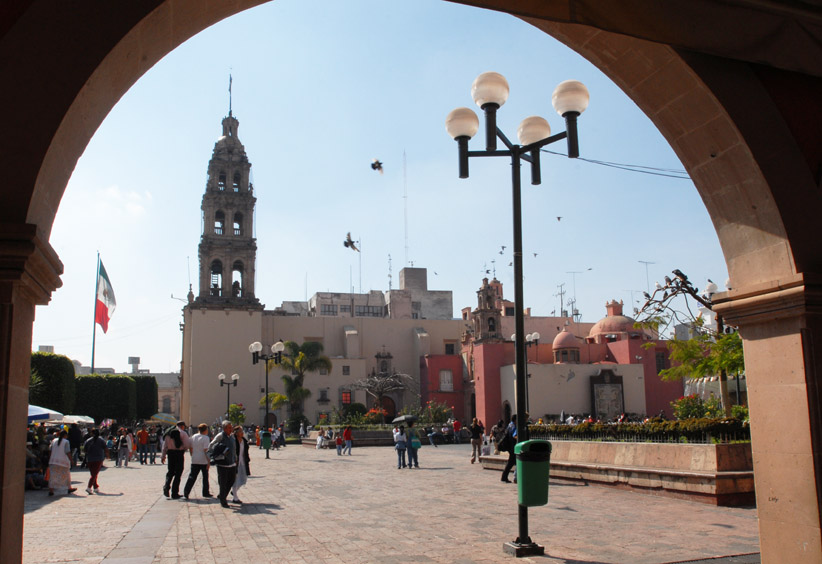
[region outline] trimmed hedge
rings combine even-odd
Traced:
[[[158,385],[155,377],[150,375],[131,375],[130,377],[136,382],[136,417],[139,419],[148,419],[158,412]]]
[[[124,375],[93,375],[79,375],[76,380],[76,389],[77,399],[76,408],[79,413],[92,417],[98,422],[104,419],[109,418],[125,421],[135,419],[137,411],[137,386],[134,378]]]
[[[29,397],[29,403],[60,412],[64,414],[70,414],[75,413],[75,379],[74,366],[68,357],[52,353],[34,352],[31,356],[31,371],[37,373],[44,383],[36,390],[31,390]]]
[[[628,423],[610,424],[585,422],[575,425],[556,424],[542,425],[529,425],[529,431],[531,438],[550,436],[555,439],[576,440],[601,440],[622,441],[626,440],[656,442],[697,442],[709,437],[716,439],[733,436],[735,440],[750,440],[750,427],[748,423],[734,418],[709,419],[705,418],[668,421],[655,418],[643,423]]]

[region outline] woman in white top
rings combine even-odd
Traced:
[[[70,452],[70,445],[67,437],[68,433],[64,430],[61,430],[57,438],[52,441],[49,463],[49,496],[54,496],[55,489],[59,489],[61,494],[65,492],[71,493],[77,490],[71,487],[71,476],[70,472],[71,460],[69,456]]]
[[[237,474],[232,489],[233,503],[242,504],[242,502],[238,497],[238,492],[241,487],[247,483],[247,476],[250,475],[250,459],[248,443],[244,436],[244,432],[242,426],[238,425],[234,430],[235,442],[237,450]]]
[[[398,469],[404,468],[407,466],[406,462],[407,436],[403,425],[401,425],[395,430],[394,435],[395,449],[397,450],[398,458]]]

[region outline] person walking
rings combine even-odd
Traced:
[[[500,445],[500,451],[508,452],[508,459],[504,468],[501,479],[502,482],[510,483],[509,476],[510,471],[514,466],[516,461],[515,456],[515,451],[514,447],[516,443],[517,430],[516,426],[517,416],[515,413],[511,419]]]
[[[71,462],[70,456],[71,452],[70,444],[68,440],[68,434],[66,430],[61,430],[58,435],[51,443],[51,450],[49,460],[49,476],[48,480],[49,492],[48,496],[53,496],[55,488],[68,493],[76,492],[76,488],[71,488],[71,476],[70,472]]]
[[[116,467],[120,467],[124,464],[127,468],[132,447],[131,438],[127,433],[125,428],[121,427],[116,441],[117,454]]]
[[[198,427],[198,433],[191,438],[191,469],[184,488],[184,495],[185,499],[189,499],[190,494],[195,484],[198,474],[202,474],[202,498],[211,498],[208,472],[209,466],[209,462],[206,454],[210,444],[211,440],[208,434],[209,429],[207,424],[201,423]]]
[[[244,432],[242,426],[237,426],[233,431],[236,448],[237,460],[237,473],[231,490],[232,496],[232,503],[243,504],[238,495],[239,489],[247,483],[247,478],[250,474],[250,457],[248,447],[248,443],[244,436]]]
[[[407,437],[403,424],[394,430],[394,442],[398,457],[398,469],[404,468],[407,466],[406,461]]]
[[[160,436],[157,430],[156,426],[152,426],[149,431],[148,438],[148,456],[149,460],[152,465],[156,464],[156,455],[159,449],[160,440]]]
[[[73,466],[78,463],[81,449],[83,445],[83,435],[77,423],[71,423],[68,429],[68,439],[70,444],[72,465]]]
[[[471,436],[471,443],[472,449],[471,464],[473,464],[481,457],[482,439],[484,432],[484,427],[479,423],[477,418],[475,416],[469,429]]]
[[[149,435],[146,427],[144,424],[136,434],[137,447],[140,465],[145,465],[148,461],[148,439]]]
[[[343,432],[342,437],[345,443],[343,450],[344,455],[347,449],[349,455],[351,455],[351,451],[353,443],[353,436],[351,426],[346,426]]]
[[[100,436],[99,430],[95,428],[91,432],[91,437],[85,441],[83,448],[85,455],[85,461],[90,473],[90,476],[86,490],[87,494],[99,493],[99,485],[97,479],[100,470],[108,454],[108,449],[104,440]]]
[[[184,467],[184,452],[191,449],[191,442],[189,437],[185,430],[185,423],[180,421],[172,429],[167,432],[163,442],[161,457],[161,463],[164,463],[168,456],[168,468],[165,481],[163,488],[163,494],[174,499],[178,499],[182,497],[179,493],[179,488]]]
[[[414,467],[419,469],[418,452],[419,448],[421,448],[421,443],[417,431],[414,427],[414,421],[408,421],[407,437],[408,435],[407,449],[408,467],[410,468]]]
[[[233,485],[236,477],[237,466],[236,445],[232,434],[233,428],[231,422],[225,420],[222,424],[222,431],[216,435],[210,444],[207,453],[210,463],[217,466],[218,479],[219,489],[218,498],[222,507],[228,508],[227,496]]]

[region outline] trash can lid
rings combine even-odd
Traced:
[[[515,446],[515,455],[518,460],[534,462],[545,462],[550,460],[551,450],[551,443],[546,440],[540,440],[536,439],[526,441],[519,443]]]

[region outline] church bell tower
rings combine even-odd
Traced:
[[[201,205],[202,215],[202,233],[199,248],[199,292],[194,302],[194,307],[250,309],[262,310],[263,306],[256,297],[254,289],[256,253],[257,249],[253,223],[256,199],[249,178],[251,166],[244,148],[237,135],[239,123],[230,110],[228,116],[222,120],[222,135],[216,142],[208,168],[208,177]]]

